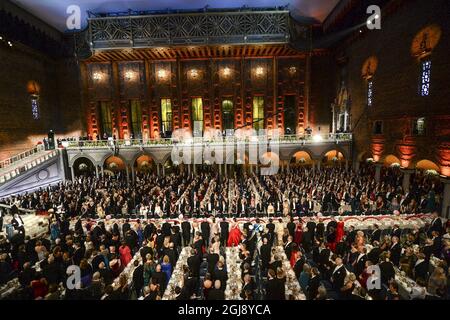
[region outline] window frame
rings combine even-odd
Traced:
[[[264,119],[265,113],[265,96],[263,95],[254,95],[252,101],[252,128],[256,130],[257,131],[260,129],[264,129],[265,127],[265,117]],[[261,105],[257,107],[259,108],[257,113],[258,117],[255,117],[255,100],[257,99],[261,99],[262,101]],[[261,116],[261,110],[262,112],[262,119]]]

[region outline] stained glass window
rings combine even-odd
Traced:
[[[192,101],[192,114],[193,128],[194,136],[199,135],[203,132],[203,109],[202,98],[193,98]]]
[[[223,129],[226,130],[230,130],[234,128],[234,118],[233,107],[233,103],[232,101],[228,99],[224,99],[222,102],[222,106],[223,118],[222,117],[223,123]]]
[[[264,97],[260,96],[254,96],[253,101],[253,128],[257,131],[264,128]]]
[[[172,130],[172,112],[171,99],[166,98],[162,98],[164,99],[161,99],[161,116],[162,122],[161,120],[162,126],[162,132],[166,133],[167,132],[171,132]]]
[[[367,87],[367,104],[370,108],[372,106],[373,102],[373,80],[368,80]]]
[[[32,112],[32,116],[34,120],[38,120],[40,118],[39,105],[38,100],[37,98],[33,98],[31,101]]]
[[[431,60],[423,60],[421,66],[422,68],[421,73],[421,81],[420,90],[421,96],[428,96],[430,92],[431,71]]]
[[[130,103],[130,107],[131,125],[132,133],[134,138],[141,138],[142,136],[142,110],[141,105],[139,100],[131,100]]]

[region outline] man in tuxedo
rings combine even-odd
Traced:
[[[212,274],[218,261],[219,261],[219,254],[215,253],[213,249],[214,248],[210,248],[209,252],[207,256],[208,269],[208,273]]]
[[[122,228],[122,233],[123,237],[125,237],[127,232],[131,229],[130,222],[129,224],[129,219],[126,219],[125,223],[123,223]]]
[[[320,287],[320,274],[318,269],[314,267],[314,268],[311,269],[311,277],[308,282],[307,293],[306,291],[307,298],[308,300],[312,300],[317,296],[319,287]]]
[[[395,236],[393,236],[392,239],[392,244],[390,250],[389,248],[390,254],[390,258],[392,262],[395,266],[399,266],[402,249],[400,244],[399,242],[399,238]]]
[[[284,282],[276,277],[276,274],[274,270],[270,269],[269,268],[268,275],[268,280],[266,284],[266,291],[265,300],[284,300],[286,299],[285,294],[285,286]]]
[[[204,240],[206,246],[209,246],[210,230],[210,225],[208,221],[206,220],[205,220],[201,222],[200,227],[201,228],[202,236]]]
[[[341,292],[341,288],[343,287],[346,275],[347,275],[347,271],[344,265],[343,264],[342,258],[338,257],[335,260],[335,266],[330,279],[332,284],[333,290],[339,294]]]
[[[275,224],[274,224],[272,219],[270,218],[268,223],[266,225],[267,230],[270,237],[269,242],[272,247],[275,237]]]
[[[190,271],[194,277],[199,277],[201,261],[201,256],[196,253],[195,249],[191,249],[190,254],[191,254],[189,258],[187,260],[187,264],[189,268]]]
[[[420,253],[417,255],[418,259],[415,264],[413,271],[414,280],[420,279],[424,280],[428,279],[429,267],[429,260],[424,259],[426,258],[424,254]]]
[[[271,247],[269,243],[269,239],[267,237],[263,237],[263,243],[260,248],[260,256],[263,270],[267,270],[268,267],[270,262],[271,256]]]
[[[391,233],[391,237],[395,237],[394,236],[400,239],[401,235],[401,230],[397,224],[395,224],[393,228]]]
[[[432,244],[433,250],[433,254],[437,257],[439,257],[441,253],[442,249],[442,239],[440,236],[438,231],[432,231],[432,236],[433,246]]]
[[[303,270],[303,267],[306,262],[306,258],[305,257],[300,250],[297,254],[297,259],[293,267],[293,270],[297,279],[299,279],[300,275]]]
[[[372,262],[372,264],[378,264],[380,255],[381,254],[381,250],[379,246],[379,242],[378,241],[374,241],[376,242],[373,242],[373,247],[367,255],[368,259],[368,260]]]
[[[227,242],[229,234],[229,224],[226,219],[225,216],[219,224],[220,230],[220,241],[222,246],[225,246]]]
[[[355,241],[356,237],[356,233],[357,233],[354,227],[355,226],[350,226],[349,229],[348,233],[346,237],[346,239],[349,245],[353,244]]]
[[[364,246],[360,246],[359,248],[358,246],[358,253],[359,253],[355,261],[354,262],[354,272],[357,277],[359,277],[363,272],[365,268],[365,264],[367,260],[366,249]]]
[[[293,238],[295,234],[296,224],[294,222],[294,220],[292,216],[291,216],[289,221],[286,226],[287,230],[288,228],[289,236],[290,234]]]
[[[172,235],[171,234],[171,229],[172,227],[170,223],[167,220],[162,224],[161,229],[162,233],[164,237]]]
[[[18,213],[14,214],[13,218],[11,221],[11,223],[15,230],[17,230],[21,236],[25,237],[25,230],[24,223],[22,219]]]
[[[139,296],[144,285],[143,265],[138,262],[140,261],[136,260],[134,262],[135,269],[133,272],[132,279],[133,277],[133,286],[136,292],[136,295]]]
[[[395,271],[393,263],[389,260],[389,251],[384,251],[380,256],[380,261],[379,265],[381,276],[381,283],[385,285],[389,285],[388,284],[391,280],[395,278]]]
[[[189,221],[188,221],[186,217],[185,219],[181,224],[182,234],[183,246],[188,246],[190,242],[191,238],[191,225]]]
[[[224,265],[224,262],[220,260],[219,260],[217,264],[217,266],[214,270],[213,275],[213,279],[216,280],[220,280],[220,283],[226,283],[228,279],[228,275]],[[224,286],[222,289],[225,290]]]
[[[438,234],[442,234],[443,228],[442,220],[441,219],[436,211],[434,211],[432,215],[433,219],[431,223],[427,233],[430,238],[432,237],[432,232],[435,231],[440,233]]]
[[[292,236],[288,236],[287,242],[285,243],[284,248],[285,253],[288,260],[289,259],[290,261],[291,255],[293,250],[296,245],[293,241],[293,237]]]
[[[374,229],[371,234],[370,236],[370,240],[372,244],[376,241],[379,242],[381,238],[381,230],[380,230],[378,225],[376,224],[374,224]]]
[[[208,293],[208,300],[225,300],[225,294],[221,284],[222,282],[219,280],[215,280],[214,284],[214,288],[211,289]]]

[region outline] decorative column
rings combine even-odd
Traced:
[[[99,177],[99,172],[98,167],[99,166],[95,165],[96,175],[97,180]]]
[[[381,181],[380,180],[381,169],[383,165],[384,164],[378,163],[376,163],[375,166],[375,180],[377,183]]]
[[[384,137],[380,136],[377,136],[372,138],[372,142],[371,146],[373,158],[375,162],[378,162],[381,158],[381,157],[384,152],[384,147],[385,141]]]
[[[405,137],[405,138],[398,142],[396,148],[397,146],[398,154],[399,152],[400,163],[403,168],[407,168],[410,167],[412,160],[415,156],[416,148],[416,143],[413,138],[409,137]]]
[[[131,167],[131,170],[132,182],[135,183],[135,169],[133,164]]]
[[[357,173],[359,172],[360,165],[360,161],[356,160],[355,162],[354,160],[353,166],[354,172]]]
[[[126,171],[127,183],[131,182],[130,181],[129,173],[129,169],[128,164],[125,165]]]
[[[75,179],[75,174],[73,166],[70,167],[71,173],[71,180],[74,181]]]
[[[441,178],[441,181],[444,185],[444,189],[442,201],[442,207],[441,216],[447,218],[447,219],[450,218],[450,178],[448,177],[444,178]]]
[[[409,191],[411,175],[414,171],[415,170],[409,169],[401,169],[402,173],[403,173],[403,177],[402,186],[405,193]]]
[[[158,163],[156,164],[157,168],[157,175],[160,176],[160,164]]]

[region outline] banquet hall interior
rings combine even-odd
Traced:
[[[1,0],[0,13],[0,300],[449,300],[450,278],[450,1],[446,0],[382,0],[200,1],[150,1],[65,0],[57,1]]]

